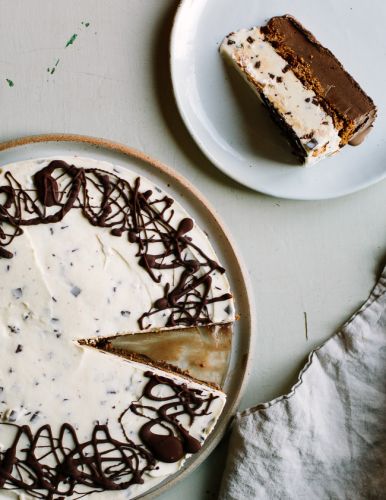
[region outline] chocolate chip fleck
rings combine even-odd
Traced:
[[[20,333],[20,329],[17,327],[12,325],[8,325],[8,329],[9,329],[11,333],[16,334]]]
[[[235,44],[235,41],[231,39],[228,39],[227,44],[227,45],[231,45]]]
[[[268,73],[270,78],[273,79],[275,78],[275,75],[271,73]]]
[[[251,44],[255,41],[254,38],[253,39],[250,35],[249,37],[248,35],[247,42]]]
[[[278,83],[282,83],[283,79],[281,76],[277,76],[276,79],[276,80]]]
[[[81,292],[81,289],[79,287],[75,286],[73,286],[71,290],[71,294],[75,297],[78,297]]]
[[[19,344],[16,349],[15,353],[19,353],[23,351],[23,346],[20,344]]]
[[[282,70],[283,73],[285,73],[289,71],[290,70],[290,66],[288,63]]]
[[[305,102],[309,103],[311,100],[311,98],[307,98],[306,97]]]
[[[260,69],[261,63],[260,61],[257,61],[254,66],[256,66],[254,67],[258,69],[259,67]]]
[[[318,145],[318,141],[314,138],[312,138],[308,143],[307,141],[306,145],[309,149],[313,149]]]
[[[17,418],[17,415],[15,411],[13,410],[12,410],[9,415],[8,417],[8,421],[11,422],[15,422]]]
[[[34,412],[30,419],[30,422],[32,422],[37,419],[40,412],[39,411],[35,411],[37,412]]]
[[[314,135],[314,131],[311,131],[311,132],[302,136],[301,135],[301,139],[311,139]]]
[[[22,288],[18,287],[20,288],[13,289],[12,292],[12,296],[16,299],[20,299],[22,297],[23,293]]]
[[[127,311],[127,310],[125,311],[121,311],[121,315],[124,317],[129,317],[131,313],[129,312],[131,311]]]

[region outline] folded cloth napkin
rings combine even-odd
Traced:
[[[233,500],[266,499],[272,500],[297,499],[329,499],[365,500],[386,499],[386,268],[367,302],[342,329],[322,346],[312,352],[296,384],[289,394],[238,414],[233,424],[228,458],[219,499]]]

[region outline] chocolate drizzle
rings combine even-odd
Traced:
[[[140,431],[141,440],[157,459],[164,462],[172,463],[181,460],[187,453],[192,454],[198,452],[201,447],[200,442],[189,434],[177,419],[184,414],[189,417],[189,424],[192,424],[196,416],[208,415],[211,403],[216,397],[211,394],[204,398],[202,391],[195,389],[189,389],[185,384],[179,385],[162,376],[156,375],[149,371],[145,373],[150,379],[144,390],[144,397],[148,400],[165,403],[158,408],[137,402],[131,404],[129,410],[137,415],[146,417],[150,420],[143,425]],[[168,395],[162,397],[156,395],[158,385],[167,385],[171,390]],[[156,426],[164,431],[160,436],[151,429]],[[145,412],[150,412],[153,416],[147,416]]]
[[[22,489],[37,498],[50,500],[78,494],[82,495],[97,491],[110,490],[123,490],[136,483],[143,483],[142,475],[156,466],[154,458],[146,449],[129,441],[119,441],[112,438],[106,425],[97,425],[93,428],[91,439],[85,442],[79,442],[74,427],[69,424],[62,424],[58,438],[54,438],[50,425],[44,425],[34,434],[28,425],[18,426],[14,424],[1,424],[15,427],[16,433],[12,446],[4,452],[0,452],[0,487],[7,489]]]
[[[183,415],[187,416],[191,425],[196,417],[208,415],[211,403],[217,397],[212,394],[204,395],[202,391],[188,388],[185,384],[179,384],[168,378],[147,371],[144,375],[150,379],[144,389],[140,402],[132,403],[118,418],[125,438],[118,440],[111,436],[107,425],[95,425],[88,441],[80,442],[73,426],[67,423],[61,426],[58,438],[54,437],[50,426],[46,424],[39,428],[34,434],[28,425],[19,426],[13,423],[0,423],[0,437],[2,425],[15,427],[15,434],[12,445],[4,451],[0,451],[0,488],[9,489],[21,489],[37,499],[58,500],[67,497],[79,498],[94,492],[124,490],[134,484],[144,483],[143,474],[155,468],[157,460],[169,463],[179,461],[188,453],[196,453],[201,446],[198,440],[192,437],[177,419]],[[132,414],[148,419],[138,433],[144,445],[136,444],[128,438],[125,429],[125,420],[129,422]],[[157,396],[159,386],[167,386],[167,396]],[[163,434],[156,433],[152,430],[156,426]],[[145,403],[150,400],[150,406]]]
[[[191,326],[210,323],[208,304],[231,299],[229,292],[215,297],[211,286],[213,272],[223,273],[224,269],[219,264],[208,257],[188,236],[194,225],[193,220],[186,218],[181,220],[177,228],[171,225],[173,200],[166,196],[156,200],[151,190],[141,192],[139,178],[132,184],[116,175],[96,168],[84,169],[56,160],[33,175],[34,189],[24,188],[9,171],[4,174],[8,184],[0,187],[0,258],[12,259],[13,255],[8,248],[14,239],[23,233],[23,226],[59,223],[71,209],[78,209],[91,225],[111,230],[111,234],[117,237],[127,236],[128,243],[137,245],[138,264],[143,267],[154,282],[161,283],[162,270],[171,269],[179,271],[177,283],[165,282],[163,296],[156,300],[150,310],[143,313],[138,320],[141,329],[151,328],[151,316],[167,310],[166,326]]]

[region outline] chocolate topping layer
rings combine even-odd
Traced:
[[[173,215],[173,200],[166,196],[156,199],[151,190],[141,191],[139,178],[132,184],[112,173],[95,168],[85,169],[70,165],[63,161],[55,160],[34,175],[34,189],[28,189],[22,186],[10,172],[5,173],[7,184],[0,187],[0,258],[11,259],[13,255],[9,248],[15,237],[23,234],[22,227],[43,224],[53,224],[62,221],[70,210],[78,210],[92,225],[109,230],[114,237],[127,237],[127,244],[136,245],[138,261],[153,281],[160,283],[163,269],[177,269],[181,273],[165,284],[163,296],[156,300],[149,311],[144,311],[138,322],[141,329],[147,329],[151,324],[151,316],[162,311],[167,311],[166,327],[203,325],[211,322],[208,310],[208,304],[231,299],[230,293],[214,294],[211,274],[215,271],[222,273],[226,270],[206,255],[192,240],[188,234],[195,224],[191,218],[182,219],[176,228],[169,223]],[[191,249],[190,258],[186,257],[186,249]],[[91,196],[90,191],[97,192],[97,196]]]
[[[0,423],[0,430],[3,425],[14,427],[15,433],[12,446],[0,452],[0,488],[9,489],[21,489],[38,499],[57,500],[72,496],[79,499],[93,492],[124,490],[136,483],[143,483],[143,474],[155,468],[157,460],[169,463],[181,460],[187,453],[192,454],[200,450],[201,446],[200,442],[189,434],[179,420],[182,415],[186,415],[191,423],[202,415],[208,415],[212,401],[217,397],[212,394],[205,396],[198,389],[190,389],[185,385],[147,371],[144,375],[150,379],[144,389],[140,402],[134,402],[120,415],[119,420],[125,440],[118,440],[111,436],[107,425],[95,425],[90,434],[90,441],[79,442],[76,430],[71,424],[63,423],[58,437],[54,437],[50,425],[43,425],[34,435],[28,425],[19,426],[13,423]],[[132,412],[147,420],[140,430],[140,437],[144,445],[139,445],[130,440],[125,432],[124,418]],[[159,385],[167,385],[170,390],[169,395],[161,397],[156,394]],[[158,433],[161,427],[162,433]]]
[[[333,118],[334,122],[340,133],[342,146],[349,142],[355,145],[359,143],[361,138],[365,137],[365,132],[374,122],[376,115],[376,108],[372,100],[361,88],[358,84],[345,70],[342,65],[330,51],[319,43],[317,39],[294,18],[289,15],[272,18],[262,30],[267,40],[273,45],[275,49],[288,63],[291,69],[307,88],[312,89],[317,95],[318,101]]]

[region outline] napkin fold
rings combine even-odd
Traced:
[[[310,354],[308,361],[301,373],[298,381],[289,394],[238,414],[233,424],[228,457],[220,494],[221,500],[278,499],[367,500],[386,499],[386,268],[365,305],[343,326],[340,332]]]

